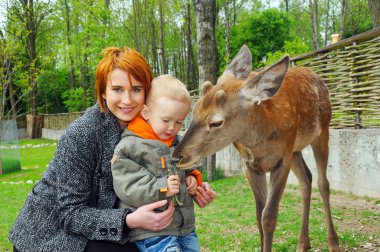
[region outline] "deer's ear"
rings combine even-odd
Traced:
[[[202,95],[206,94],[211,88],[213,86],[211,82],[209,81],[207,81],[203,83],[201,87],[202,91]]]
[[[246,45],[243,45],[239,52],[228,66],[224,73],[225,74],[231,74],[237,78],[243,80],[245,80],[249,75],[252,70],[252,57],[251,53],[249,49]]]
[[[260,102],[271,98],[277,93],[281,86],[283,82],[288,69],[289,61],[289,56],[287,55],[280,60],[266,69],[262,70],[258,75],[251,79],[246,82],[242,90],[243,95],[254,102]]]

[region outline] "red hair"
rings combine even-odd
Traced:
[[[147,61],[140,53],[133,49],[126,47],[107,47],[102,52],[103,57],[98,64],[96,71],[96,83],[97,97],[98,103],[102,112],[106,112],[107,110],[104,105],[103,101],[102,96],[105,92],[108,78],[110,73],[115,69],[120,69],[128,73],[129,82],[131,83],[131,76],[143,85],[145,93],[145,99],[151,88],[151,83],[153,79],[153,74],[150,66]]]

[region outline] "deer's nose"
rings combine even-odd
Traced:
[[[183,157],[177,149],[175,149],[172,154],[172,159],[177,161],[178,163],[182,158]]]

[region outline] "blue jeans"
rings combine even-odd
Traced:
[[[160,236],[148,238],[144,240],[137,241],[135,242],[138,248],[143,252],[200,252],[199,241],[194,231],[188,235],[183,237],[175,236]]]

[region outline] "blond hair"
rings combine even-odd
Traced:
[[[188,104],[190,107],[192,101],[189,93],[186,87],[181,81],[174,77],[170,75],[162,75],[153,79],[151,85],[151,89],[146,99],[146,105],[150,105],[154,101],[160,97],[164,97]]]

